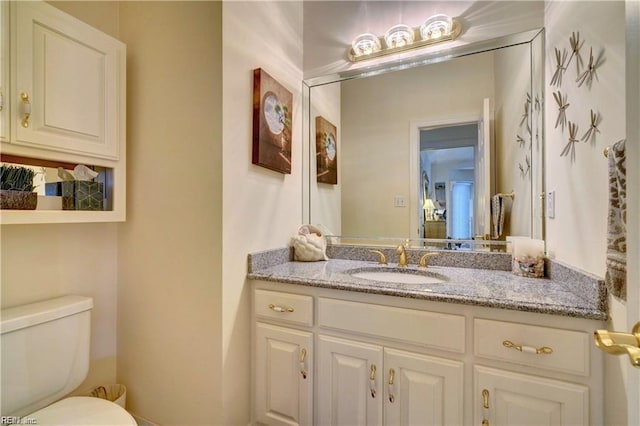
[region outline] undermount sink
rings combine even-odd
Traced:
[[[375,268],[360,268],[349,272],[350,275],[356,278],[379,282],[403,284],[431,284],[449,281],[445,276],[432,272],[413,269],[407,269],[383,267],[377,267]]]

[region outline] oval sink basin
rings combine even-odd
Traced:
[[[433,273],[411,269],[402,270],[377,268],[378,269],[371,269],[355,270],[349,274],[354,277],[373,281],[390,283],[405,284],[429,284],[446,282],[447,281],[446,277]]]

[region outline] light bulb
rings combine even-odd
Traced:
[[[420,27],[420,33],[423,40],[433,40],[452,35],[451,34],[453,25],[452,18],[444,14],[437,14],[428,18]]]
[[[362,56],[369,55],[378,51],[381,49],[380,41],[377,36],[369,33],[365,33],[358,36],[353,40],[352,45],[353,54],[357,57]]]
[[[388,48],[402,47],[406,45],[412,44],[414,40],[414,32],[412,28],[406,25],[402,24],[398,24],[389,29],[384,36],[385,42]]]

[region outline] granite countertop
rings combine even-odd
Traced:
[[[517,276],[509,271],[453,267],[447,266],[429,266],[427,272],[443,275],[449,280],[445,282],[429,284],[404,284],[380,282],[355,277],[348,273],[355,269],[375,267],[383,267],[375,262],[358,260],[338,259],[316,262],[297,262],[286,260],[271,265],[251,266],[251,258],[248,279],[269,281],[325,288],[428,300],[442,302],[464,304],[600,320],[606,319],[606,297],[601,290],[598,279],[594,285],[570,274],[558,274],[563,280],[547,278],[528,278]],[[392,270],[398,265],[390,263],[387,267]],[[419,270],[416,266],[409,265],[408,270]]]

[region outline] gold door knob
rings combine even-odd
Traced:
[[[633,328],[631,333],[611,332],[607,330],[596,330],[594,333],[594,340],[597,347],[606,352],[613,355],[622,355],[626,354],[629,356],[631,364],[636,368],[640,368],[640,322],[637,322]]]

